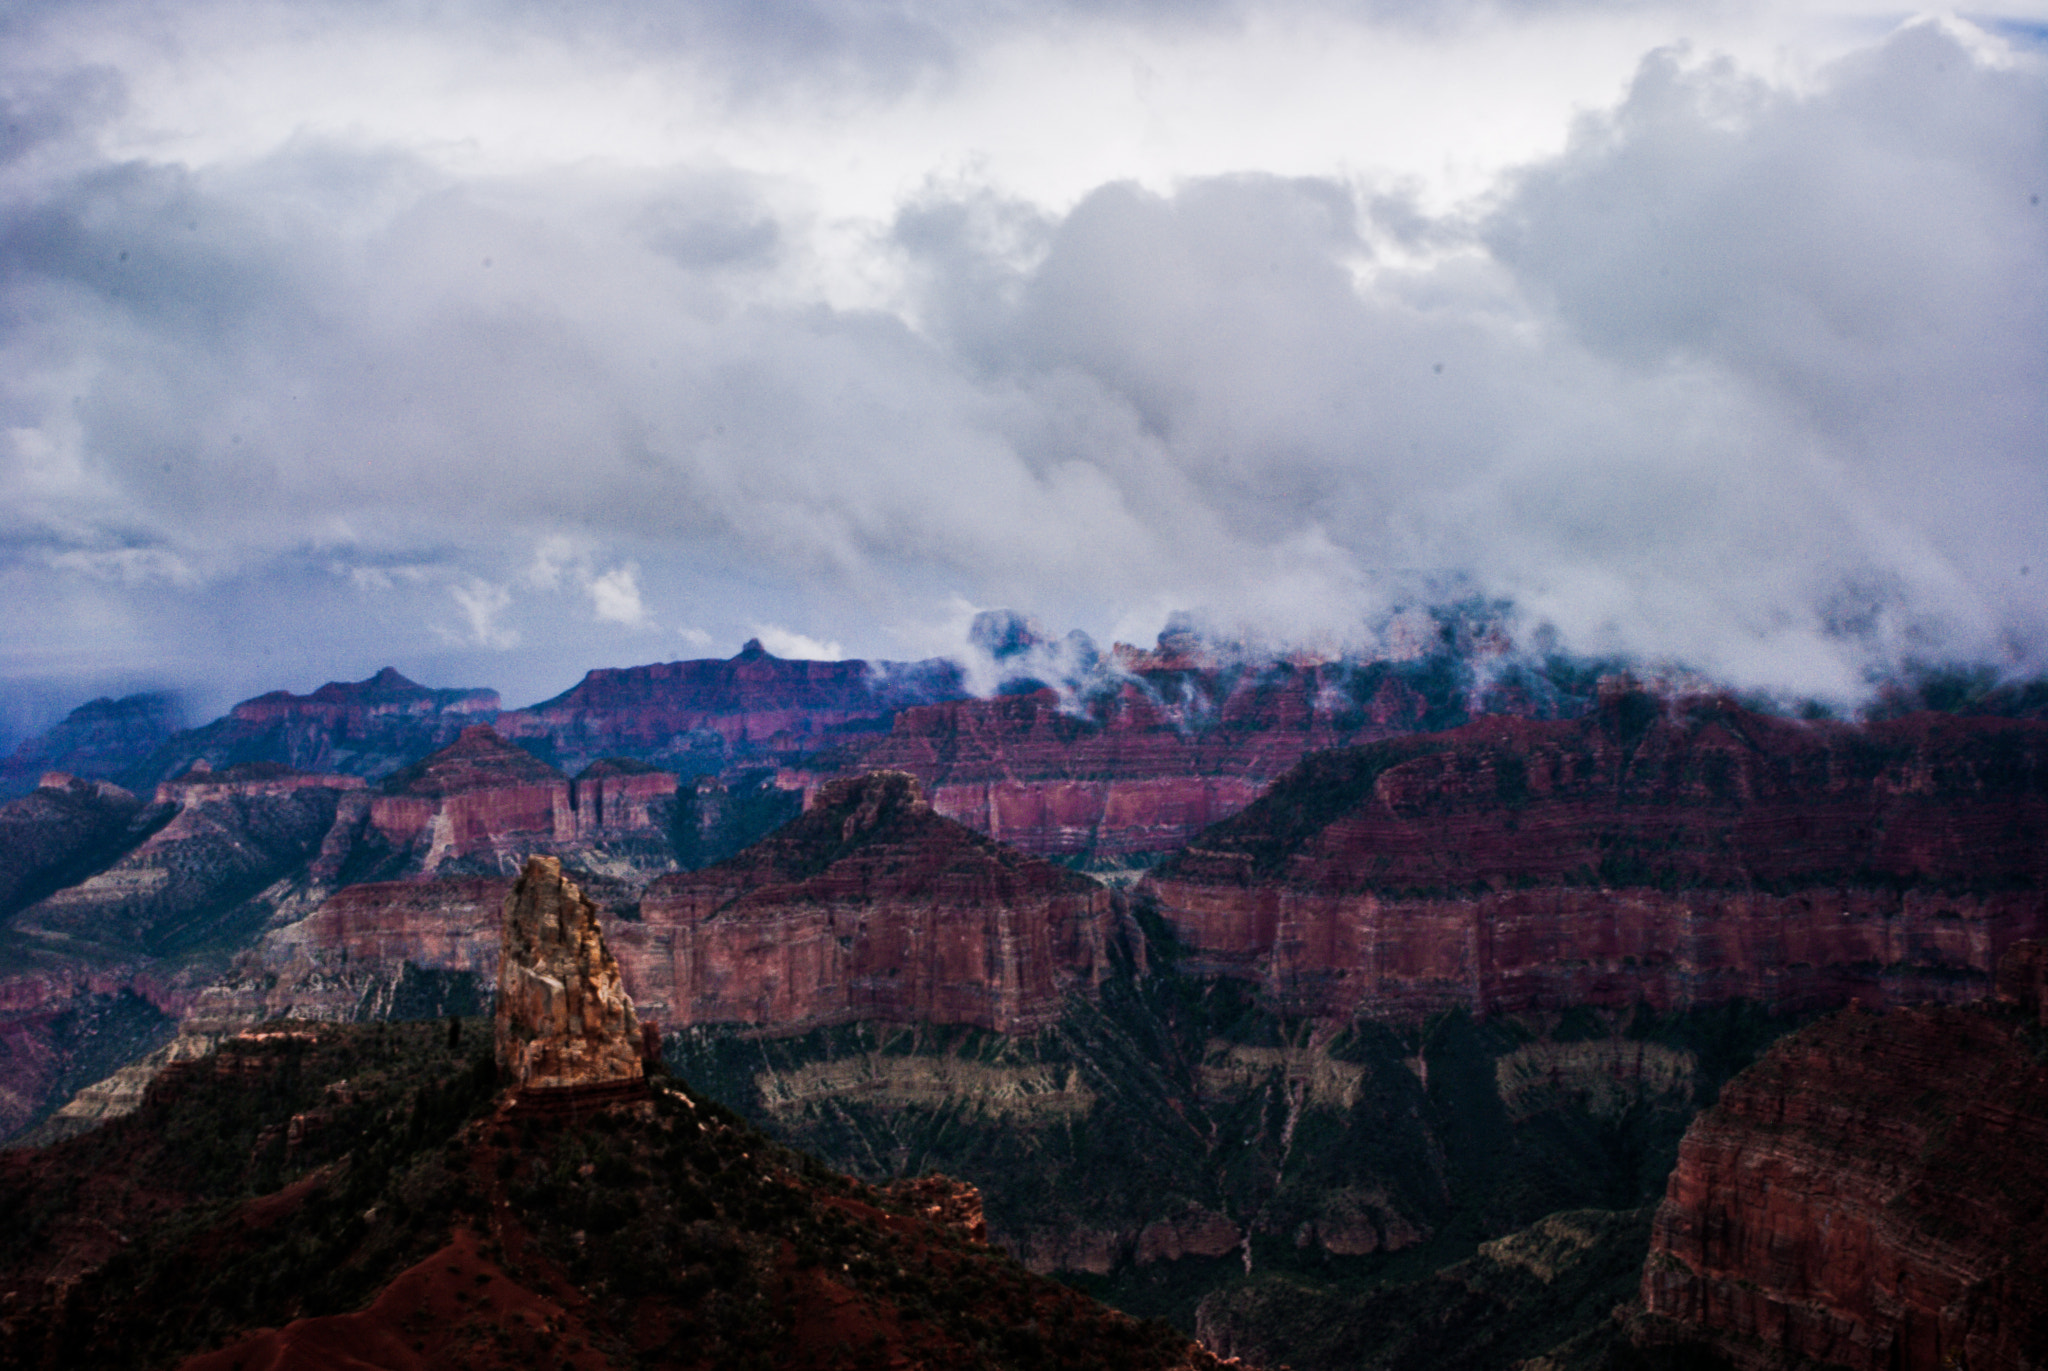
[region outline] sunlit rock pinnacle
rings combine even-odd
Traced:
[[[643,1079],[641,1034],[631,1001],[622,984],[617,963],[603,942],[595,906],[563,872],[558,858],[531,856],[505,904],[496,1019],[496,1055],[503,1080],[526,1091],[630,1082]]]

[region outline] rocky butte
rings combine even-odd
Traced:
[[[1740,1369],[1819,1364],[1872,1371],[1903,1367],[2039,1367],[2048,1361],[2048,1068],[2042,1054],[2039,942],[2009,952],[2000,978],[2009,1002],[1838,1014],[1779,1042],[1688,1129],[1656,1220],[1641,1289],[1650,1317],[1637,1337],[1648,1344],[1705,1346]]]
[[[495,1023],[496,1056],[502,1080],[526,1094],[638,1087],[644,1078],[640,1025],[598,924],[597,907],[564,875],[558,859],[537,856],[530,859],[504,903]]]
[[[549,764],[505,740],[489,724],[467,726],[454,742],[387,778],[338,823],[326,864],[380,877],[513,872],[528,852],[576,854],[590,864],[618,866],[622,871],[673,868],[669,831],[676,801],[677,776],[628,760],[600,760],[573,781]]]
[[[959,671],[950,662],[884,663],[778,659],[754,639],[731,659],[686,661],[590,671],[581,683],[556,698],[500,716],[496,724],[505,736],[545,752],[564,765],[581,765],[607,756],[627,756],[715,774],[735,758],[811,751],[850,736],[885,729],[894,713],[908,703],[956,697],[962,693]]]
[[[362,682],[330,682],[303,696],[279,690],[236,704],[225,718],[171,737],[138,768],[137,775],[151,782],[182,772],[201,759],[216,769],[251,762],[277,763],[308,771],[339,772],[375,780],[454,740],[464,727],[496,718],[501,705],[497,691],[480,688],[431,688],[419,685],[388,666]]]
[[[1069,990],[1093,988],[1104,967],[1104,940],[1112,917],[1109,893],[1093,881],[1005,847],[932,811],[911,776],[878,772],[828,783],[803,815],[736,858],[704,870],[658,877],[643,893],[640,920],[613,931],[635,996],[671,1027],[724,1021],[771,1026],[779,1033],[862,1019],[968,1024],[1014,1033],[1049,1021]]]
[[[1617,681],[1591,716],[1574,720],[1485,719],[1451,732],[1328,752],[1309,759],[1238,817],[1207,832],[1142,887],[1203,969],[1255,979],[1296,1012],[1409,1020],[1457,1006],[1484,1013],[1645,1002],[1661,1009],[1745,998],[1781,1009],[1968,999],[1986,994],[2001,950],[2048,927],[2048,727],[2033,721],[1918,715],[1860,727],[1760,716],[1718,696],[1663,700]]]

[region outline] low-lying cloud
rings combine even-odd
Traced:
[[[784,170],[584,160],[475,170],[432,149],[306,129],[254,155],[191,163],[130,148],[140,76],[33,51],[11,96],[0,173],[1,676],[92,679],[145,672],[234,693],[399,665],[438,684],[498,684],[514,704],[558,690],[586,667],[732,650],[751,635],[778,651],[908,657],[957,646],[968,606],[1016,605],[1061,628],[1148,642],[1175,609],[1250,639],[1354,646],[1431,586],[1506,598],[1568,648],[1689,664],[1739,684],[1845,698],[1898,661],[1965,658],[2030,672],[2044,666],[2048,448],[2048,95],[2039,56],[1958,25],[1915,23],[1789,84],[1704,52],[1652,51],[1618,103],[1583,115],[1564,145],[1448,211],[1396,176],[1236,174],[1102,184],[1070,205],[1040,203],[956,168],[902,192],[891,219],[849,227]],[[951,63],[978,31],[935,10],[888,42],[805,11],[817,27],[779,58],[813,73],[881,42],[894,86]],[[733,44],[750,20],[701,12]],[[872,300],[847,304],[851,261]]]

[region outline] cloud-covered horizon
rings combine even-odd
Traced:
[[[1128,4],[1036,13],[935,5],[618,7],[575,20],[519,3],[266,8],[63,3],[20,11],[7,32],[0,173],[0,683],[151,682],[196,689],[209,707],[263,689],[359,678],[389,661],[430,684],[495,685],[515,705],[556,693],[593,666],[731,653],[749,636],[802,651],[902,659],[958,648],[975,607],[1010,606],[1098,638],[1149,643],[1173,611],[1269,643],[1361,647],[1392,610],[1440,587],[1514,601],[1520,623],[1578,651],[1685,664],[1739,686],[1848,700],[1901,661],[1973,661],[2024,674],[2048,668],[2048,210],[2048,90],[2036,25],[1817,10],[1769,23],[1741,7]]]

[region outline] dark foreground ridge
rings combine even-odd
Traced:
[[[487,1024],[476,1020],[404,1025],[266,1025],[163,1075],[138,1113],[62,1145],[0,1154],[0,1208],[13,1217],[0,1236],[0,1364],[12,1367],[360,1368],[663,1367],[1205,1367],[1219,1364],[1161,1323],[1140,1323],[1027,1271],[981,1240],[974,1189],[938,1178],[870,1188],[772,1142],[673,1078],[658,1074],[641,1102],[563,1114],[523,1112],[498,1088]]]
[[[43,1151],[0,1154],[0,1205],[14,1219],[0,1234],[0,1363],[10,1367],[177,1366],[193,1371],[566,1367],[1198,1367],[1217,1363],[1165,1325],[1143,1325],[1031,1273],[986,1245],[978,1191],[938,1176],[870,1188],[776,1144],[643,1060],[644,1038],[591,904],[554,858],[534,857],[504,902],[498,1002],[488,1044],[459,1020],[401,1028],[272,1024],[158,1075],[137,1114]]]

